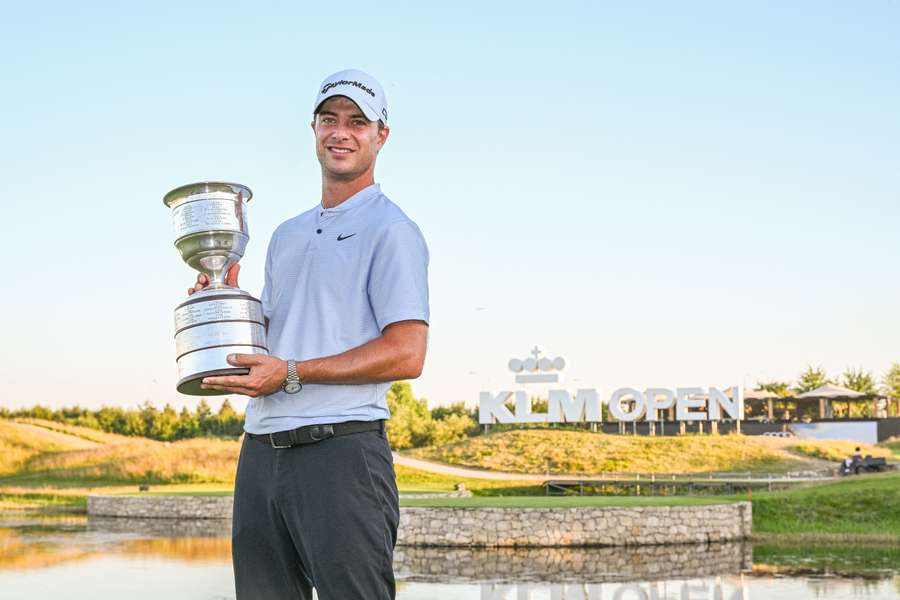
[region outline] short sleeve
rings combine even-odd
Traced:
[[[273,294],[272,265],[275,240],[275,234],[273,234],[268,246],[265,265],[264,282],[264,286],[260,296],[260,300],[262,304],[263,315],[266,320],[271,320],[273,307],[272,302]]]
[[[389,325],[398,321],[413,320],[429,321],[428,289],[427,276],[429,256],[425,240],[416,224],[405,219],[388,225],[374,250],[367,288],[370,302],[378,327],[382,331]]]

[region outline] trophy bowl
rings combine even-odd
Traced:
[[[249,188],[240,184],[220,182],[200,182],[179,187],[166,194],[163,201],[172,211],[176,247],[186,263],[209,277],[209,286],[193,294],[175,309],[175,335],[178,376],[177,391],[190,395],[222,395],[228,392],[200,389],[202,378],[209,376],[248,374],[249,369],[230,366],[225,358],[231,353],[268,354],[261,302],[244,291],[227,285],[224,280],[228,269],[242,258],[249,237],[246,217],[247,203],[253,195]]]

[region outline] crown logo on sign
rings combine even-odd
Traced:
[[[544,350],[536,345],[529,353],[533,356],[525,359],[512,358],[507,365],[511,371],[516,374],[515,383],[556,383],[560,380],[558,372],[563,370],[566,366],[565,359],[561,356],[551,359],[547,357],[540,357]]]

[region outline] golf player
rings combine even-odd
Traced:
[[[387,105],[382,87],[373,77],[355,69],[329,75],[319,88],[311,122],[322,179],[321,202],[279,225],[268,245],[262,301],[270,356],[231,354],[231,365],[250,368],[248,375],[205,378],[202,387],[250,396],[235,486],[232,542],[237,600],[311,599],[314,587],[320,600],[384,600],[396,597],[392,561],[399,519],[398,492],[383,421],[390,417],[385,397],[391,381],[419,377],[423,367],[429,318],[427,279],[428,251],[418,226],[374,184],[375,159],[389,137]],[[189,293],[202,289],[208,282],[203,274]],[[229,284],[237,285],[238,265],[229,272]]]

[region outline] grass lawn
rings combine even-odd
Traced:
[[[892,537],[900,541],[900,473],[887,473],[851,477],[835,482],[771,493],[754,493],[753,501],[754,533],[787,534],[799,534]]]
[[[32,492],[12,493],[0,490],[0,511],[13,510],[17,511],[52,512],[68,512],[75,511],[80,512],[86,510],[86,495],[63,495],[51,492]]]
[[[484,508],[564,508],[587,507],[623,507],[646,506],[679,506],[720,504],[732,501],[716,497],[637,497],[615,496],[517,496],[503,497],[475,496],[470,498],[401,499],[401,506],[419,507]]]

